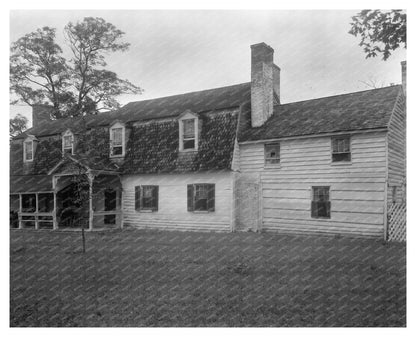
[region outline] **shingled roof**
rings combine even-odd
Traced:
[[[133,127],[127,147],[127,154],[122,168],[122,172],[128,174],[153,173],[166,173],[217,170],[227,170],[231,169],[232,157],[237,128],[238,110],[234,109],[217,112],[219,113],[200,114],[199,118],[202,124],[201,134],[200,132],[198,151],[184,152],[179,152],[179,147],[178,126],[176,121],[164,121],[142,124]]]
[[[200,91],[165,97],[134,102],[129,103],[116,111],[102,113],[85,117],[69,118],[51,121],[37,127],[29,129],[25,132],[14,139],[24,138],[29,134],[37,136],[43,136],[59,134],[70,128],[74,133],[85,128],[90,128],[110,125],[113,121],[118,120],[125,123],[129,122],[172,117],[176,117],[186,110],[190,110],[195,113],[218,110],[227,109],[240,106],[241,104],[250,100],[250,82],[240,84]]]
[[[245,107],[241,125],[240,123],[239,141],[250,141],[319,134],[333,132],[386,128],[398,96],[402,91],[400,84],[395,86],[327,97],[280,105],[275,105],[273,115],[263,126],[255,128],[250,127],[250,106]]]

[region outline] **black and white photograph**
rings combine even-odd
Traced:
[[[11,9],[9,13],[9,145],[9,176],[5,175],[9,189],[9,268],[9,327],[93,327],[287,327],[407,327],[406,209],[408,192],[406,171],[407,9],[230,9],[130,9],[108,10],[98,9]]]

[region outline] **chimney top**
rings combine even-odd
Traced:
[[[33,105],[32,106],[32,127],[36,127],[42,124],[43,123],[51,120],[51,112],[54,108],[52,106],[45,104],[35,104]]]

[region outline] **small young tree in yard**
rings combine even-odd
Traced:
[[[77,164],[76,165],[77,172],[72,176],[72,183],[74,186],[74,193],[71,197],[71,203],[75,206],[76,221],[79,221],[81,224],[82,234],[82,238],[83,254],[86,250],[85,243],[85,225],[86,219],[83,219],[81,213],[85,205],[89,202],[92,197],[89,192],[90,192],[89,187],[90,183],[87,175],[84,168],[81,165]]]
[[[16,41],[11,45],[10,68],[10,90],[14,99],[11,103],[23,102],[29,105],[40,104],[47,104],[54,107],[52,117],[57,119],[67,117],[81,116],[98,113],[104,110],[112,110],[120,106],[116,98],[122,94],[138,94],[142,92],[141,88],[124,79],[119,78],[116,73],[106,69],[105,55],[114,52],[123,52],[128,50],[129,44],[121,40],[124,33],[111,24],[100,18],[87,17],[80,22],[74,23],[70,22],[65,26],[64,35],[72,56],[68,61],[64,56],[62,47],[56,43],[56,29],[49,27],[38,28],[35,32],[27,34]]]
[[[376,56],[381,53],[383,60],[387,60],[390,56],[391,52],[401,47],[407,48],[406,34],[407,20],[406,13],[402,10],[380,11],[382,10],[363,10],[352,18],[351,28],[349,33],[355,36],[360,36],[361,40],[359,44],[363,48],[367,58]]]
[[[20,114],[17,114],[15,117],[10,119],[9,122],[9,132],[10,138],[12,138],[20,134],[26,130],[27,128],[28,119]]]

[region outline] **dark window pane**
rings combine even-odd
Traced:
[[[123,151],[123,150],[122,146],[114,146],[112,149],[112,155],[122,155]]]
[[[195,141],[194,139],[190,139],[188,140],[184,140],[183,143],[183,148],[186,149],[194,149],[195,147]]]
[[[280,162],[280,144],[278,143],[274,143],[276,144],[266,144],[265,147],[265,155],[266,163],[271,164],[276,164]]]
[[[332,161],[334,162],[347,161],[351,161],[351,154],[349,153],[333,153],[332,156]]]
[[[22,197],[22,212],[36,212],[36,195],[34,194],[23,194]]]
[[[43,193],[38,195],[38,200],[39,204],[38,209],[39,212],[46,212],[44,213],[52,212],[54,208],[54,202],[53,193]]]
[[[330,202],[329,187],[325,186],[321,187],[313,187],[313,199],[311,205],[311,209],[312,217],[319,218],[330,218]]]
[[[204,211],[208,210],[208,202],[207,198],[203,199],[196,199],[195,202],[195,210],[198,211]]]
[[[116,210],[117,200],[117,194],[116,190],[112,189],[106,189],[104,192],[104,205],[105,211],[111,211]]]
[[[115,214],[113,215],[104,215],[104,224],[113,225],[117,224],[116,223],[116,216]]]

